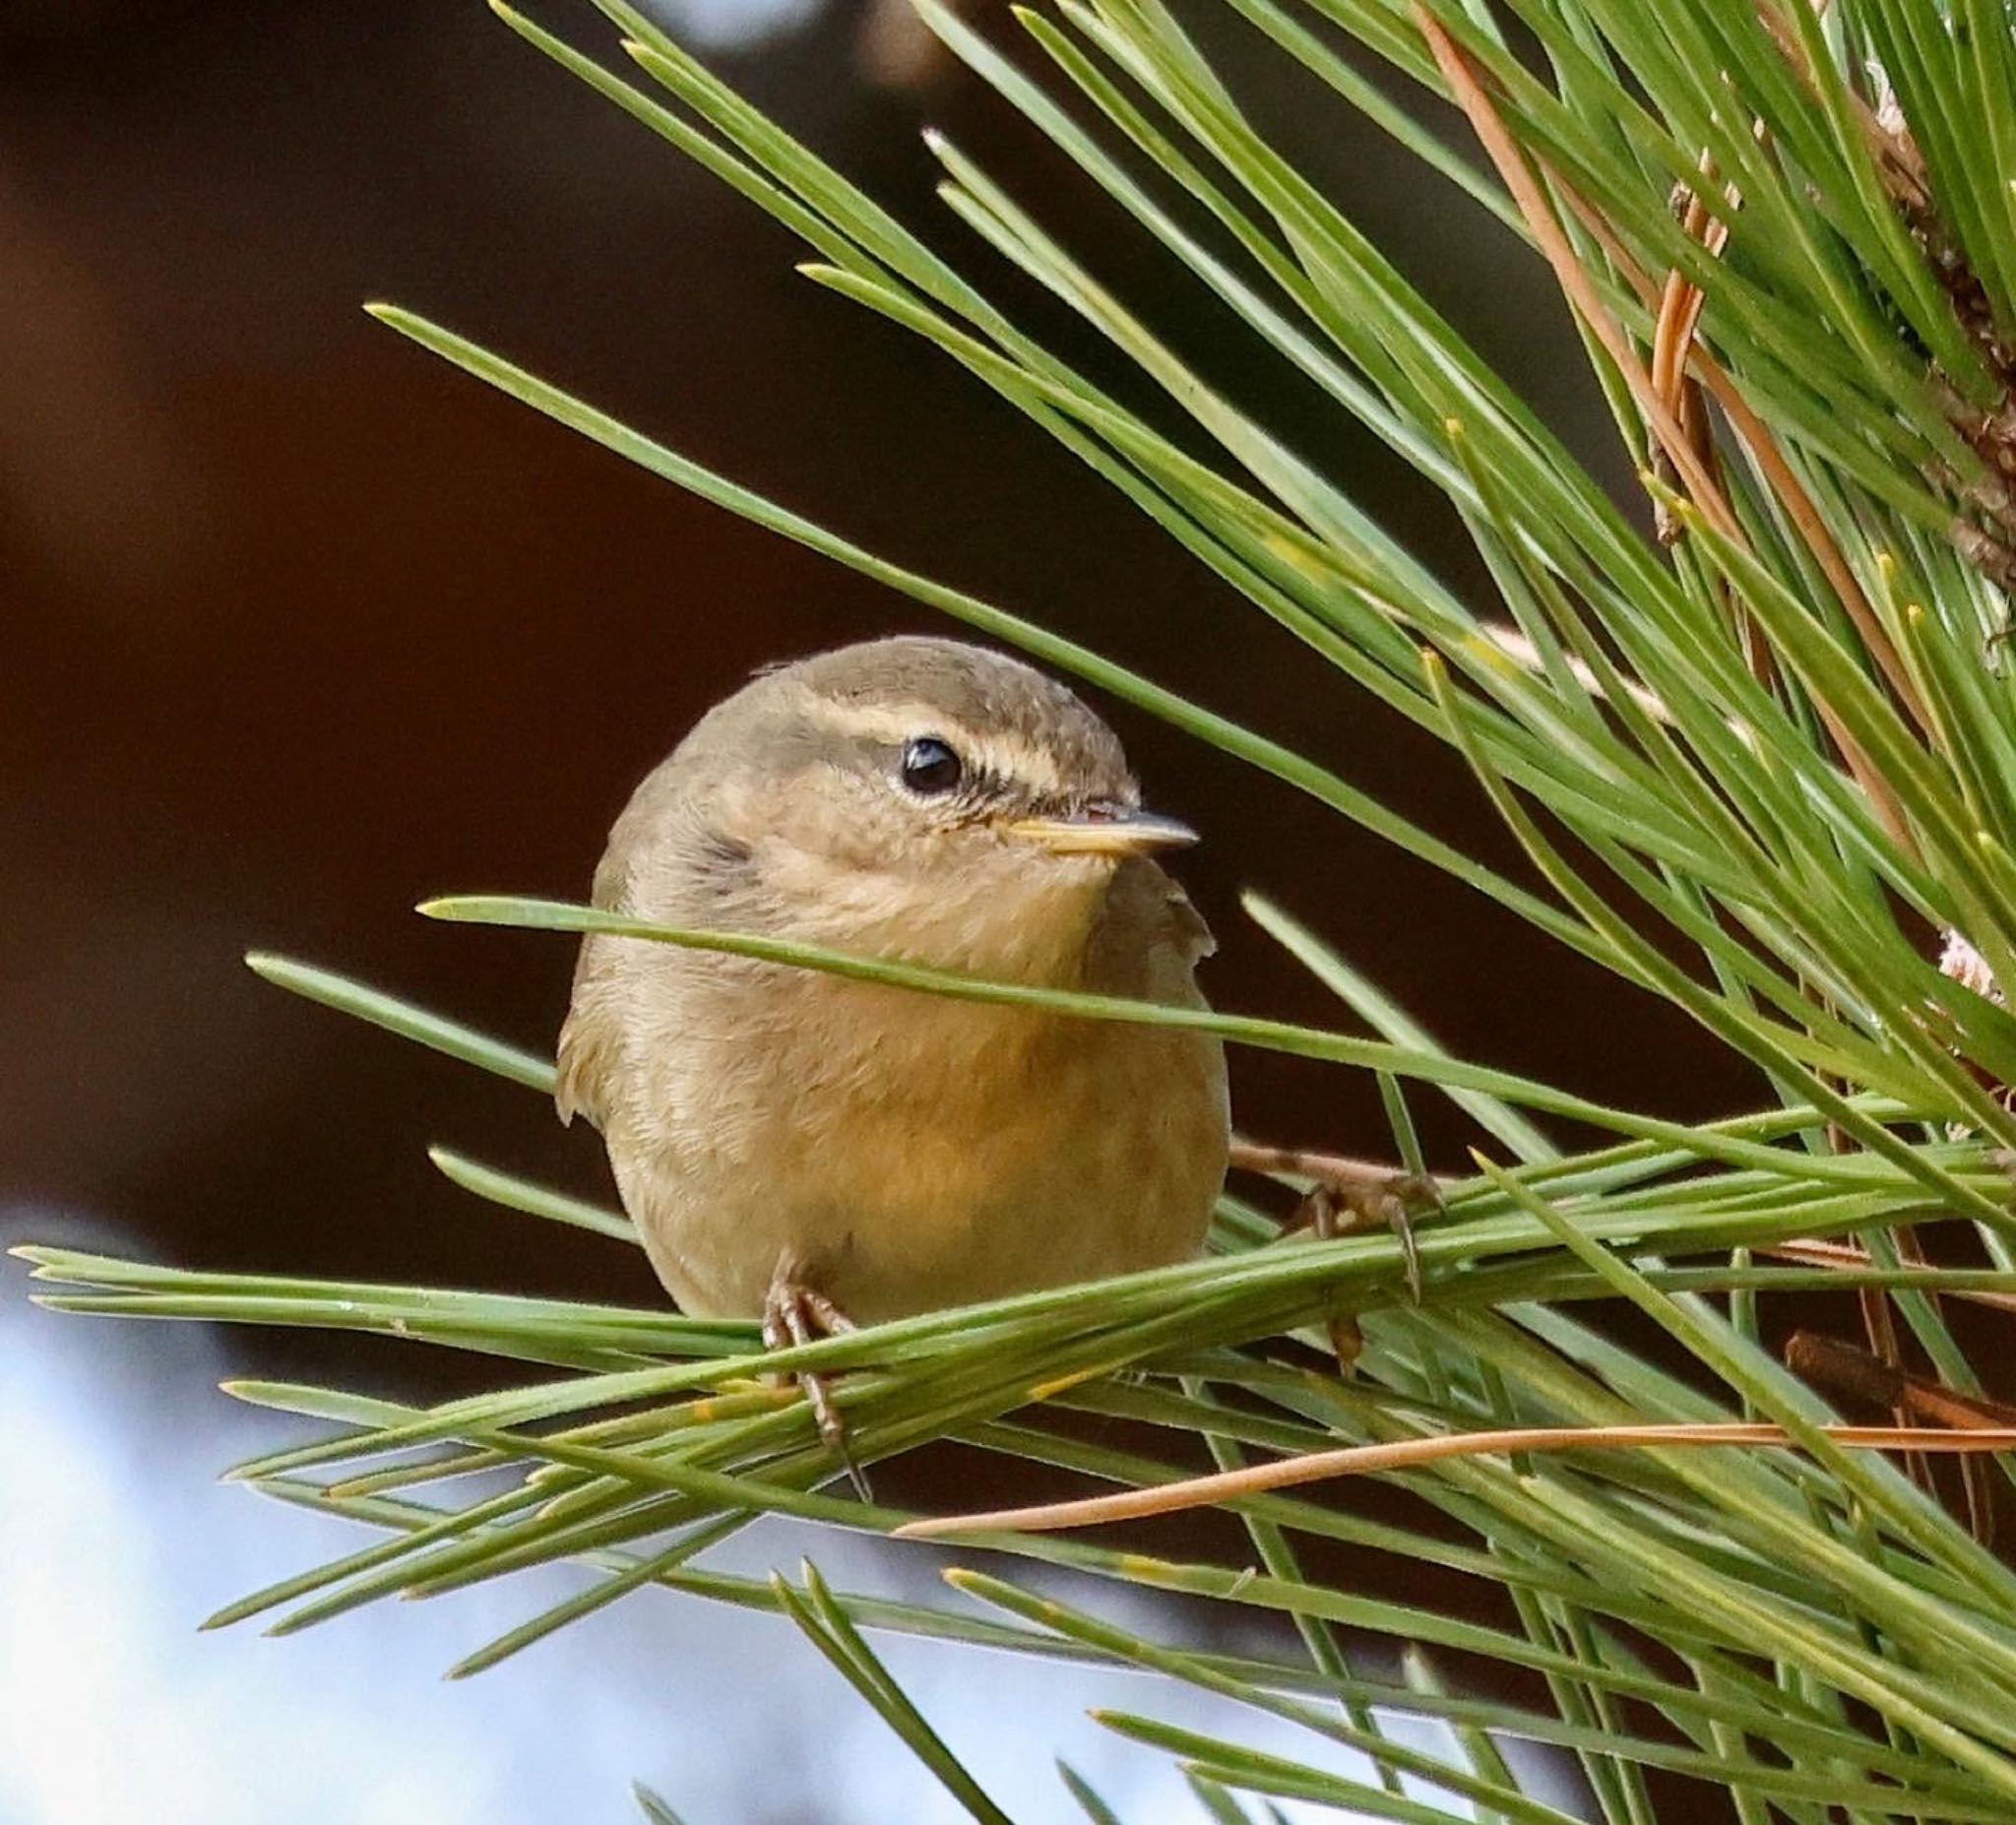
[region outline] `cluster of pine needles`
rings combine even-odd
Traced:
[[[1705,1126],[1659,1119],[1449,1055],[1318,936],[1257,898],[1247,911],[1340,1005],[1345,1030],[1099,1001],[527,901],[439,901],[435,915],[699,946],[1102,1020],[1163,1021],[1378,1077],[1398,1162],[1422,1171],[1410,1100],[1451,1098],[1477,1146],[1417,1236],[1418,1284],[1391,1234],[1277,1246],[1274,1221],[1228,1198],[1202,1262],[895,1323],[766,1354],[751,1326],[552,1299],[166,1270],[51,1247],[22,1249],[69,1311],[365,1330],[499,1358],[499,1391],[423,1409],[323,1387],[237,1382],[233,1394],[316,1421],[312,1437],[233,1473],[262,1493],[365,1525],[370,1543],[230,1606],[292,1631],[393,1594],[430,1595],[560,1560],[589,1570],[577,1593],[461,1663],[472,1673],[642,1586],[788,1614],[977,1819],[1003,1816],[886,1670],[870,1640],[889,1630],[1152,1672],[1301,1727],[1307,1762],[1128,1713],[1102,1722],[1181,1761],[1206,1818],[1254,1821],[1282,1796],[1396,1821],[1567,1821],[1507,1763],[1508,1742],[1550,1745],[1579,1765],[1589,1816],[1646,1825],[1661,1794],[1751,1823],[2016,1818],[2016,1576],[1991,1538],[2015,1436],[1964,1343],[2016,1323],[2016,708],[2005,621],[2016,568],[2016,27],[2006,0],[1217,0],[1551,270],[1644,487],[1621,505],[1273,141],[1163,0],[1062,0],[992,31],[917,0],[943,43],[1328,405],[1368,428],[1444,493],[1497,586],[1487,612],[1463,601],[1339,485],[1210,383],[957,146],[932,139],[949,215],[1129,358],[1143,397],[1116,398],[1017,325],[941,254],[733,92],[626,0],[595,0],[620,36],[597,58],[499,3],[506,25],[798,237],[812,282],[924,339],[1042,428],[1339,675],[1459,751],[1532,864],[1518,880],[1446,844],[1322,765],[972,596],[873,555],[406,309],[375,313],[425,347],[646,469],[1165,719],[1400,847],[1696,1022],[1755,1069],[1756,1107]],[[821,1370],[866,1465],[936,1439],[1071,1474],[1132,1514],[1208,1500],[1242,1528],[1245,1549],[1206,1561],[1149,1556],[1071,1530],[1113,1507],[984,1519],[998,1576],[955,1569],[939,1602],[912,1602],[715,1569],[709,1550],[768,1513],[883,1536],[929,1518],[850,1494],[787,1370]],[[270,979],[545,1094],[551,1064],[322,971],[258,957]],[[632,1242],[622,1216],[443,1152],[445,1175],[496,1204]],[[1115,1622],[1101,1580],[1273,1623],[1175,1646]],[[1434,1565],[1476,1593],[1472,1619],[1303,1571],[1308,1559]],[[1787,1362],[1760,1331],[1760,1308],[1796,1291],[1842,1319]],[[1349,1376],[1318,1353],[1340,1313],[1365,1340]],[[1405,1496],[1369,1507],[1316,1473],[1375,1478]],[[1930,1454],[1969,1449],[1965,1479],[1926,1476]],[[1636,1350],[1591,1304],[1637,1313]],[[1397,1715],[1447,1726],[1433,1751]],[[1066,1770],[1088,1818],[1111,1810]]]

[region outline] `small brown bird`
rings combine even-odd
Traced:
[[[600,934],[585,938],[559,1050],[561,1115],[581,1111],[602,1131],[621,1195],[663,1284],[690,1314],[763,1316],[772,1341],[1195,1257],[1228,1164],[1228,1112],[1223,1048],[1214,1037],[962,1001],[788,967]],[[1207,926],[1153,855],[1196,841],[1186,826],[1144,810],[1116,736],[1073,692],[1009,657],[944,639],[897,638],[855,646],[766,671],[711,712],[638,788],[614,828],[594,883],[595,905],[656,921],[757,933],[1005,980],[1201,1007],[1194,966],[1214,948]]]

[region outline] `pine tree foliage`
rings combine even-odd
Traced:
[[[261,1493],[365,1524],[368,1542],[224,1611],[296,1630],[391,1594],[431,1595],[556,1560],[591,1568],[592,1582],[461,1664],[472,1673],[641,1586],[787,1614],[977,1819],[1001,1816],[887,1670],[872,1642],[891,1631],[1148,1670],[1303,1728],[1306,1761],[1130,1714],[1102,1721],[1189,1770],[1202,1818],[1264,1818],[1269,1795],[1398,1821],[1568,1819],[1514,1778],[1505,1743],[1550,1744],[1579,1762],[1590,1815],[1639,1825],[1674,1791],[1743,1821],[2006,1820],[2016,1815],[2016,1576],[1987,1536],[2006,1461],[1984,1453],[1934,1494],[1918,1459],[1846,1443],[1834,1407],[1895,1406],[1932,1449],[2005,1420],[1968,1349],[2016,1310],[2016,710],[2007,619],[2016,553],[2016,22],[2002,0],[1215,0],[1485,211],[1553,274],[1643,487],[1621,504],[1274,142],[1164,0],[1062,0],[990,30],[917,0],[942,41],[1257,340],[1446,494],[1497,588],[1486,608],[1462,600],[1383,530],[1371,508],[1189,366],[1157,333],[1153,300],[1116,297],[1005,178],[935,139],[947,216],[926,241],[749,104],[626,0],[597,0],[616,35],[591,52],[499,4],[507,26],[798,237],[811,281],[922,338],[1040,426],[1330,668],[1460,753],[1533,864],[1517,879],[1446,844],[1322,765],[949,584],[887,562],[406,308],[377,313],[422,346],[654,472],[1157,715],[1429,863],[1692,1020],[1756,1069],[1752,1110],[1693,1127],[1448,1055],[1317,934],[1256,898],[1251,916],[1307,968],[1336,1024],[1304,1025],[1099,1002],[529,901],[442,901],[436,915],[724,949],[943,992],[1213,1028],[1229,1041],[1380,1076],[1401,1159],[1414,1159],[1411,1102],[1453,1098],[1478,1149],[1418,1232],[1419,1298],[1391,1235],[1279,1247],[1269,1219],[1228,1198],[1205,1262],[885,1325],[765,1357],[749,1326],[521,1296],[167,1270],[46,1247],[24,1250],[65,1310],[374,1331],[498,1358],[496,1392],[422,1409],[323,1387],[236,1383],[234,1394],[313,1421],[303,1443],[234,1473]],[[1229,1562],[1143,1556],[1100,1533],[995,1530],[973,1537],[997,1556],[927,1604],[712,1569],[709,1549],[770,1513],[879,1535],[919,1517],[852,1497],[780,1366],[826,1370],[863,1461],[946,1437],[1124,1491],[1374,1445],[1405,1507],[1255,1477],[1219,1497],[1247,1542]],[[990,301],[947,252],[978,237],[1138,369],[1137,404],[1099,385]],[[321,970],[259,957],[270,979],[537,1091],[550,1064]],[[1737,1424],[1771,1425],[1777,1445],[1449,1452],[1426,1442],[1505,1428]],[[1102,1584],[1187,1595],[1212,1613],[1292,1626],[1183,1647],[1116,1622]],[[1336,1550],[1439,1566],[1477,1591],[1464,1615],[1304,1573]],[[441,1171],[495,1204],[627,1240],[623,1217],[444,1152]],[[1792,1367],[1765,1344],[1759,1315],[1789,1291],[1828,1293],[1869,1349],[1810,1344]],[[1594,1301],[1631,1310],[1694,1365],[1618,1344]],[[1338,1312],[1366,1340],[1354,1377],[1315,1366]],[[1448,1725],[1441,1752],[1388,1731],[1398,1714]],[[1087,1817],[1110,1811],[1067,1769]]]

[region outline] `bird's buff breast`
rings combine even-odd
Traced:
[[[1225,1168],[1228,1124],[1223,1057],[1217,1041],[1191,1034],[948,1001],[915,992],[829,978],[803,978],[752,1029],[747,1002],[725,983],[682,997],[683,1043],[659,1051],[610,1138],[621,1189],[661,1275],[684,1308],[699,1314],[754,1314],[782,1257],[862,1322],[1186,1259],[1198,1253]]]

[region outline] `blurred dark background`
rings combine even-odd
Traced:
[[[917,607],[678,493],[438,363],[364,317],[365,298],[407,302],[869,546],[1040,620],[1306,751],[1433,827],[1517,865],[1459,765],[1358,698],[1020,418],[929,349],[792,275],[793,242],[468,3],[304,7],[272,0],[19,0],[0,7],[0,1196],[25,1227],[179,1262],[655,1299],[647,1269],[627,1252],[483,1207],[435,1178],[422,1154],[431,1140],[598,1195],[606,1181],[594,1135],[562,1132],[541,1101],[263,987],[238,960],[260,946],[330,964],[534,1046],[551,1044],[572,963],[566,939],[431,926],[408,910],[429,892],[491,888],[578,898],[628,788],[703,710],[761,662],[882,632],[942,627]],[[1223,943],[1209,980],[1220,1005],[1325,1023],[1337,1009],[1237,912],[1237,890],[1258,886],[1321,929],[1458,1050],[1613,1101],[1690,1117],[1731,1106],[1748,1088],[1691,1028],[1315,805],[1122,707],[1107,704],[1155,799],[1208,833],[1185,871]],[[1440,500],[1250,341],[979,87],[947,68],[870,81],[859,15],[837,3],[771,26],[721,1],[666,23],[710,34],[731,78],[1112,383],[1146,397],[1086,336],[1016,286],[936,202],[919,127],[935,123],[1005,181],[1141,315],[1337,477],[1445,577],[1475,590],[1480,573]],[[1628,480],[1550,283],[1504,234],[1222,18],[1197,19],[1258,116],[1577,445]],[[1247,1054],[1233,1065],[1241,1125],[1264,1136],[1374,1152],[1385,1145],[1370,1086],[1343,1073]],[[346,1345],[259,1331],[222,1340],[240,1366],[281,1373],[327,1366]],[[346,1371],[410,1391],[450,1386],[454,1364],[373,1349]],[[611,36],[584,3],[539,15],[598,49]],[[1421,1097],[1431,1153],[1451,1159],[1467,1131]],[[105,1326],[99,1349],[138,1349],[128,1328]]]

